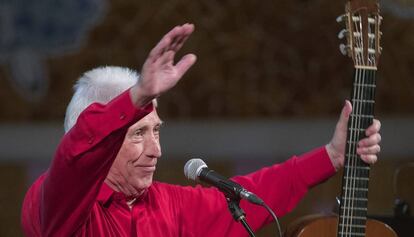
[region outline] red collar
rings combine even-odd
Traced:
[[[114,191],[111,187],[104,182],[103,183],[97,197],[97,201],[102,203],[104,205],[109,204],[107,203],[113,199],[113,197],[117,197],[114,199],[125,200],[125,196],[120,192],[118,192]],[[147,197],[148,193],[148,189],[146,189],[142,195],[138,197],[136,201],[135,202],[144,200]]]
[[[110,188],[104,181],[100,189],[99,193],[97,197],[97,201],[98,201],[105,205],[111,198],[115,191],[111,188]]]

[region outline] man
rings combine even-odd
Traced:
[[[166,34],[150,53],[143,66],[139,80],[137,74],[127,69],[113,67],[99,68],[84,74],[75,87],[76,91],[68,107],[65,122],[66,133],[59,146],[51,166],[33,185],[26,195],[22,210],[22,225],[26,236],[198,236],[248,236],[242,226],[234,221],[228,211],[224,196],[216,188],[184,187],[156,182],[152,180],[156,165],[161,155],[159,136],[161,121],[154,107],[156,103],[155,99],[173,87],[196,61],[195,55],[191,54],[186,55],[174,66],[174,56],[194,30],[194,26],[189,23],[176,27]],[[327,145],[299,157],[294,157],[282,164],[271,166],[245,176],[232,178],[249,190],[259,195],[280,216],[291,210],[303,196],[308,188],[333,175],[337,169],[343,166],[347,122],[351,109],[350,103],[346,102],[331,142]],[[375,119],[373,125],[366,130],[367,138],[360,141],[358,151],[364,161],[374,163],[380,147],[379,122]],[[247,212],[247,220],[255,231],[272,220],[263,208],[242,201],[240,206]]]

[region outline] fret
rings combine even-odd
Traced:
[[[352,215],[349,215],[341,219],[340,223],[349,223],[351,222],[355,224],[365,224],[367,219],[366,214],[359,215],[355,215],[355,213],[352,213]],[[363,219],[364,218],[366,219]]]
[[[362,211],[367,211],[367,208],[365,207],[343,207],[342,205],[341,209],[348,209]]]
[[[352,99],[353,102],[358,102],[358,103],[362,102],[363,103],[370,103],[374,104],[376,102],[374,100],[370,100],[358,99]]]
[[[366,87],[372,88],[376,88],[376,85],[374,84],[367,84],[357,83],[352,84],[355,86]]]
[[[351,180],[365,181],[369,181],[369,178],[363,177],[347,177],[349,176],[343,178],[346,178],[344,179]]]
[[[367,207],[368,201],[369,200],[342,200],[344,205],[345,210],[351,210],[355,211],[356,209],[351,208],[354,207]],[[364,216],[365,214],[364,212],[360,213],[359,212],[357,213],[362,215],[356,215],[356,213],[353,213],[353,215],[360,216]],[[357,210],[360,211],[365,211],[363,210]]]
[[[352,222],[351,224],[343,223],[345,224],[339,223],[339,226],[354,228],[365,228],[365,225],[353,224]]]
[[[341,209],[341,215],[343,215],[347,213],[352,213],[352,216],[365,216],[367,215],[367,211],[361,210],[350,209],[349,207],[342,209],[341,207],[340,211]]]
[[[364,201],[368,201],[368,199],[366,198],[362,198],[348,197],[343,197],[343,199],[348,200]]]
[[[349,187],[345,187],[344,185],[343,189],[346,190],[350,191],[348,190],[360,191],[366,191],[367,193],[368,189],[369,188],[361,188]]]
[[[355,69],[362,69],[375,70],[376,72],[377,68],[376,66],[367,66],[361,65],[357,65],[353,67],[357,68]]]
[[[352,167],[355,169],[366,170],[370,170],[370,167],[368,166],[364,167],[358,166],[360,167]]]
[[[352,131],[365,132],[365,129],[361,128],[348,128],[348,130]]]
[[[348,221],[351,219],[354,221],[366,221],[367,217],[365,216],[345,216],[341,219]]]
[[[375,117],[372,115],[367,115],[359,114],[361,115],[351,114],[350,117],[359,118],[365,118],[372,119]]]

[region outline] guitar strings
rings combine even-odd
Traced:
[[[370,166],[361,160],[359,155],[357,155],[358,142],[365,137],[365,130],[372,124],[375,104],[376,70],[376,40],[376,33],[379,16],[378,14],[369,15],[366,21],[368,34],[366,59],[364,61],[364,50],[363,37],[361,32],[363,23],[360,15],[354,18],[348,12],[349,22],[353,24],[356,32],[351,37],[351,46],[353,46],[356,65],[372,67],[372,69],[360,68],[355,69],[354,81],[352,97],[352,103],[353,109],[348,128],[347,149],[344,174],[343,196],[340,210],[339,235],[348,237],[357,232],[360,234],[365,235],[368,198],[368,185]],[[355,45],[352,45],[353,38]]]
[[[348,145],[350,152],[347,160],[347,178],[346,183],[348,187],[345,191],[345,211],[346,223],[341,227],[346,229],[342,232],[349,236],[354,233],[353,228],[356,227],[354,222],[358,219],[354,218],[356,210],[355,209],[355,203],[361,195],[360,194],[361,190],[357,190],[356,186],[362,187],[359,185],[360,180],[358,180],[359,170],[357,169],[358,163],[358,156],[351,155],[356,153],[357,143],[360,139],[363,132],[359,130],[363,125],[363,119],[364,103],[365,94],[363,89],[365,74],[365,70],[356,69],[354,82],[357,82],[354,86],[354,92],[352,104],[353,106],[353,110],[351,118],[351,128]],[[357,32],[355,41],[357,49],[355,51],[357,65],[364,65],[363,58],[363,50],[364,48],[362,36],[360,29],[362,29],[362,21],[360,16],[358,16],[357,21],[354,21],[354,28]]]
[[[348,168],[350,171],[350,176],[348,176],[350,184],[349,188],[353,191],[349,193],[348,209],[347,222],[347,230],[346,232],[347,236],[351,236],[353,226],[354,206],[355,195],[356,189],[355,190],[356,181],[355,177],[356,173],[356,160],[353,154],[356,154],[356,150],[357,142],[359,137],[360,119],[359,115],[361,114],[361,98],[362,100],[361,87],[357,85],[361,83],[361,70],[357,69],[356,72],[356,80],[353,80],[357,83],[354,86],[354,91],[355,95],[353,97],[354,100],[352,101],[353,109],[354,126],[352,128],[354,129],[352,138],[350,145],[352,153],[350,155],[350,165]],[[363,55],[360,55],[363,51],[364,46],[362,40],[362,35],[360,29],[362,29],[362,21],[360,16],[357,16],[359,20],[355,22],[355,28],[357,31],[357,36],[356,45],[358,50],[356,51],[358,64],[361,65]]]
[[[351,223],[349,227],[349,235],[356,232],[365,233],[366,222],[368,186],[369,170],[369,165],[365,164],[359,157],[352,157],[351,167],[353,167],[353,178],[352,183],[353,189],[356,194],[352,193],[353,199],[352,197],[351,213],[349,222]],[[356,75],[357,87],[356,99],[355,108],[357,121],[356,123],[358,128],[362,128],[362,130],[357,133],[357,136],[354,144],[355,154],[357,147],[356,142],[367,136],[365,134],[365,129],[371,124],[373,120],[372,116],[374,111],[375,85],[375,70],[364,70],[358,69]],[[366,65],[371,66],[375,66],[375,55],[369,51],[367,54]],[[368,37],[368,49],[374,49],[375,39],[374,37]],[[365,202],[364,209],[357,210],[354,206],[360,207],[363,205],[357,205],[357,202]],[[368,32],[372,33],[371,24],[368,24]],[[357,167],[365,167],[368,169],[357,169]],[[362,217],[363,218],[354,218],[355,216]],[[354,211],[359,214],[360,215],[355,215]],[[357,230],[352,230],[353,227]],[[357,189],[358,187],[363,189]]]

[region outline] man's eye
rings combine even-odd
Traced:
[[[143,134],[143,130],[141,129],[139,129],[134,132],[134,136],[142,136]]]

